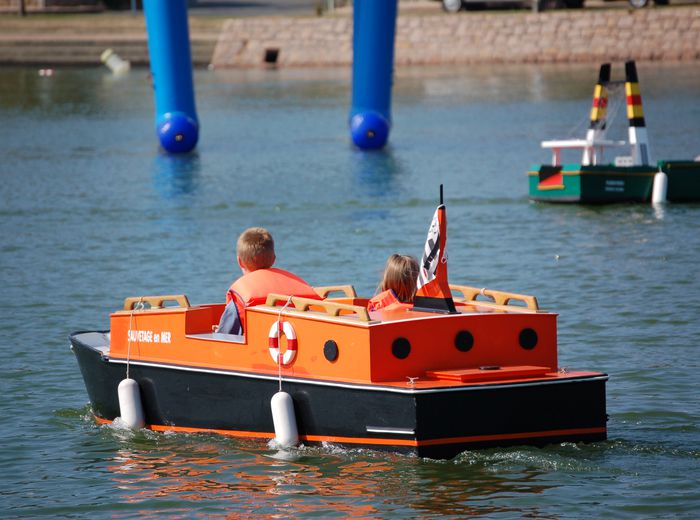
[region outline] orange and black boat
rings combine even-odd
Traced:
[[[298,437],[304,444],[330,443],[352,447],[368,447],[434,458],[450,458],[467,449],[494,446],[604,440],[606,435],[605,373],[561,370],[557,358],[557,314],[540,310],[535,297],[486,289],[447,284],[446,274],[444,205],[439,207],[433,220],[419,278],[419,289],[415,305],[395,305],[376,311],[367,311],[368,298],[358,298],[352,286],[315,287],[318,299],[286,294],[269,294],[264,303],[245,308],[245,336],[212,333],[224,309],[224,304],[191,305],[185,295],[126,298],[124,308],[111,314],[111,331],[74,333],[69,337],[84,379],[94,414],[99,422],[110,422],[121,414],[117,388],[127,372],[138,385],[146,427],[159,431],[212,432],[241,437],[275,438],[270,399],[281,388],[291,396]]]

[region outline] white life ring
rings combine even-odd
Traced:
[[[280,356],[279,348],[279,341],[278,336],[280,335],[279,326],[280,321],[274,321],[268,334],[269,342],[269,351],[272,358],[276,363],[280,363],[280,357],[282,366],[287,366],[293,362],[297,353],[297,340],[295,331],[290,322],[286,321],[282,321],[282,333],[287,339],[287,346],[286,350],[282,356]]]

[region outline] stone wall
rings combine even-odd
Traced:
[[[24,0],[25,9],[27,13],[58,12],[91,12],[104,10],[104,6],[102,0]],[[20,0],[0,0],[0,14],[9,13],[19,13]]]
[[[700,60],[700,5],[632,10],[574,10],[537,13],[525,12],[503,13],[463,13],[452,15],[398,16],[395,62],[397,66],[410,65],[492,63],[507,63],[598,62],[606,60]],[[322,18],[288,18],[232,19],[225,22],[211,62],[216,67],[262,67],[268,65],[264,59],[273,60],[277,49],[276,65],[283,67],[310,66],[346,66],[352,63],[352,19],[348,17],[326,17]]]

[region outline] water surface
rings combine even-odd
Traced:
[[[61,69],[49,78],[32,69],[0,70],[0,270],[5,306],[0,323],[0,502],[3,516],[94,518],[305,516],[377,518],[486,516],[490,518],[694,517],[700,505],[700,446],[697,348],[700,343],[699,204],[671,205],[659,210],[646,205],[576,206],[536,204],[527,201],[527,167],[549,159],[539,140],[584,135],[597,69],[572,65],[539,67],[483,67],[398,70],[394,94],[394,127],[387,150],[366,154],[351,147],[348,135],[349,73],[345,71],[196,72],[195,80],[202,131],[197,153],[180,157],[162,155],[155,140],[152,96],[146,70],[118,79],[101,69]],[[395,251],[420,255],[441,182],[446,186],[451,282],[537,295],[542,307],[559,313],[559,365],[608,372],[609,442],[474,451],[443,462],[331,446],[304,448],[282,457],[262,443],[211,436],[130,432],[92,422],[86,392],[66,336],[73,330],[108,328],[108,314],[132,295],[186,293],[193,303],[220,301],[234,276],[234,242],[240,230],[253,225],[267,226],[276,237],[278,264],[319,285],[352,283],[365,296],[373,292],[387,256]],[[654,158],[691,158],[700,154],[700,69],[685,65],[639,65],[646,119]]]

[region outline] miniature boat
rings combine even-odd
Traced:
[[[608,127],[608,106],[609,90],[622,84],[610,80],[611,67],[608,63],[601,65],[598,82],[594,90],[589,129],[585,139],[544,140],[541,147],[553,150],[551,164],[532,167],[528,173],[530,199],[538,201],[598,203],[623,202],[687,202],[700,200],[700,162],[696,160],[661,160],[656,164],[652,164],[635,62],[630,61],[625,64],[626,78],[624,84],[629,130],[629,142],[606,139]],[[561,157],[563,150],[579,150],[583,152],[580,163],[562,164]],[[608,148],[629,146],[630,155],[616,156],[612,162],[606,162],[604,155]]]
[[[423,260],[416,302],[367,311],[368,298],[359,298],[352,286],[315,287],[319,299],[283,294],[269,294],[265,303],[245,308],[245,337],[211,332],[225,308],[223,304],[191,305],[185,295],[126,298],[124,308],[111,314],[111,331],[75,332],[70,338],[97,422],[106,423],[120,416],[119,386],[126,374],[137,383],[146,427],[156,431],[211,432],[240,437],[276,438],[276,425],[269,402],[281,388],[291,396],[293,423],[303,444],[331,443],[343,446],[372,448],[435,458],[450,458],[467,449],[494,446],[606,440],[605,373],[565,370],[558,366],[556,314],[541,310],[533,296],[447,284],[446,226],[442,204],[433,219]]]

